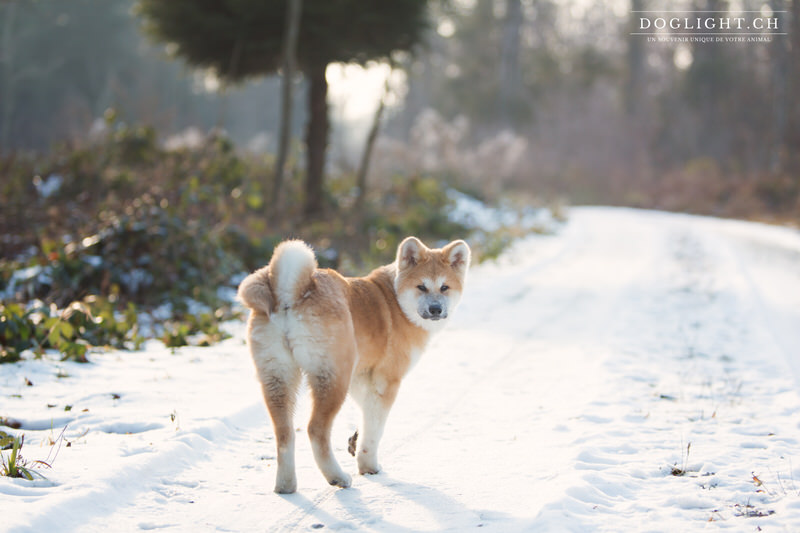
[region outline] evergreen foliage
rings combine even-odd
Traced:
[[[138,10],[144,17],[146,30],[157,39],[174,45],[175,55],[183,57],[192,65],[213,69],[218,76],[233,81],[274,72],[280,68],[287,3],[282,0],[172,0],[165,2],[158,0],[140,0]],[[424,0],[389,0],[367,3],[356,0],[305,0],[300,25],[298,60],[301,70],[308,71],[333,62],[354,62],[361,63],[386,57],[395,51],[410,49],[420,39],[426,24]]]
[[[301,14],[297,52],[298,67],[308,78],[310,87],[308,104],[309,118],[306,137],[307,155],[307,174],[304,212],[310,216],[318,215],[323,208],[323,182],[326,150],[329,127],[325,71],[328,64],[335,62],[353,62],[360,63],[390,57],[395,51],[407,51],[420,40],[426,25],[426,2],[422,0],[385,0],[379,3],[366,3],[355,0],[312,0],[304,2]],[[172,0],[168,2],[157,0],[141,0],[136,7],[144,18],[147,31],[158,40],[168,43],[175,55],[183,57],[192,65],[212,70],[220,79],[233,82],[278,71],[282,63],[287,2],[280,0]]]

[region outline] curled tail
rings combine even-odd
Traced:
[[[278,304],[282,306],[291,306],[302,297],[310,288],[312,275],[317,267],[317,261],[311,248],[301,240],[290,240],[282,243],[276,248],[269,265],[272,288]]]
[[[249,275],[240,285],[238,291],[238,298],[248,307],[254,311],[269,315],[276,307],[290,307],[303,296],[310,289],[312,276],[317,267],[317,261],[311,248],[301,240],[289,240],[281,243],[275,250],[268,266],[264,267]]]

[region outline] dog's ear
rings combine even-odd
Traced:
[[[447,245],[443,250],[443,254],[450,266],[457,272],[461,274],[465,273],[469,267],[471,259],[471,252],[469,247],[465,241],[461,240],[456,240]]]
[[[402,241],[398,248],[397,259],[398,270],[402,270],[417,265],[420,261],[424,252],[427,251],[427,247],[418,239],[415,237],[408,237]]]

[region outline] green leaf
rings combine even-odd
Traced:
[[[62,321],[59,326],[61,334],[64,339],[71,339],[74,335],[75,331],[73,326],[68,322]]]
[[[47,336],[47,340],[51,347],[59,349],[61,345],[63,340],[60,331],[59,327],[53,327]]]
[[[12,449],[15,437],[3,431],[0,431],[0,450]]]

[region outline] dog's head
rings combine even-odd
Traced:
[[[395,289],[400,307],[411,322],[427,330],[437,330],[446,323],[447,319],[454,310],[461,297],[471,257],[470,247],[462,240],[453,241],[441,249],[430,249],[415,237],[408,237],[398,246],[396,266]]]

